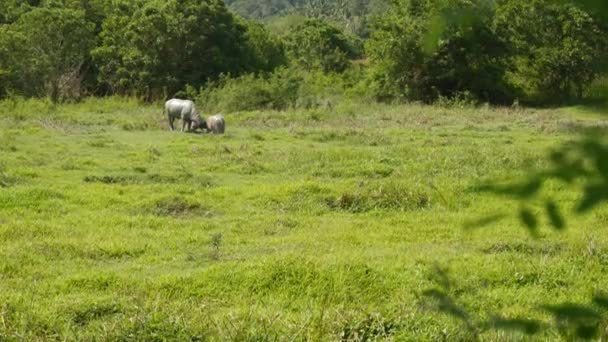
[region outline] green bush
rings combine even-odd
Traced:
[[[214,79],[222,72],[240,73],[248,70],[250,58],[245,26],[237,21],[220,0],[198,1],[171,1],[120,1],[103,24],[103,29],[99,36],[101,41],[100,46],[93,50],[92,54],[99,68],[101,81],[109,87],[113,93],[133,93],[150,99],[172,95],[187,84],[199,86],[205,83],[208,78]]]
[[[49,8],[39,7],[29,11],[22,15],[13,23],[5,25],[0,25],[0,97],[10,94],[41,97],[48,96],[55,102],[62,98],[74,98],[80,96],[81,76],[81,68],[84,63],[93,44],[93,25],[85,20],[85,11],[59,8]]]
[[[202,88],[196,97],[199,108],[206,112],[228,111],[226,112],[261,110],[267,109],[276,110],[284,110],[292,108],[332,108],[341,102],[344,98],[354,96],[361,96],[361,92],[357,93],[349,91],[360,81],[363,74],[356,71],[339,74],[327,74],[320,71],[305,71],[294,67],[289,68],[281,67],[272,73],[260,75],[249,74],[234,78],[227,75],[222,76],[218,82],[213,82]]]
[[[231,78],[225,75],[221,77],[218,82],[214,82],[201,89],[197,99],[200,109],[207,112],[220,111],[229,111],[227,112],[263,109],[273,109],[280,110],[289,108],[294,106],[295,102],[295,98],[300,82],[298,76],[290,75],[284,68],[268,76],[258,76],[254,74],[249,74],[236,78]]]

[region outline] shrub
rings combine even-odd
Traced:
[[[403,211],[429,208],[431,204],[431,198],[429,194],[419,189],[406,186],[407,185],[393,184],[382,184],[375,188],[362,190],[357,192],[346,192],[336,198],[329,198],[327,203],[330,208],[348,211],[356,213],[369,211],[378,209],[391,210],[398,210]]]
[[[207,112],[228,111],[227,112],[253,110],[284,110],[292,108],[303,108],[332,107],[339,102],[347,95],[346,91],[349,83],[354,84],[361,75],[356,73],[334,74],[328,74],[318,71],[307,72],[297,68],[290,68],[282,67],[269,74],[259,75],[250,74],[234,78],[224,74],[218,82],[214,82],[201,89],[197,97],[197,103],[200,109]]]

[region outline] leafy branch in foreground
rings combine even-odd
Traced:
[[[462,323],[474,339],[478,340],[481,333],[488,331],[499,331],[519,333],[529,336],[535,335],[546,329],[556,328],[560,335],[569,339],[579,339],[606,338],[606,321],[608,317],[608,295],[601,293],[596,293],[592,298],[591,302],[586,304],[572,303],[565,303],[553,305],[544,305],[537,308],[538,311],[550,314],[552,318],[552,323],[547,323],[540,320],[524,318],[507,318],[495,313],[488,313],[487,318],[475,317],[464,306],[459,303],[458,292],[453,289],[452,283],[447,272],[436,266],[432,274],[436,280],[437,286],[423,291],[425,307],[434,309],[447,315]]]
[[[537,213],[530,209],[529,203],[542,195],[543,186],[549,181],[558,181],[568,185],[581,186],[582,195],[574,210],[575,214],[585,214],[605,201],[608,201],[608,144],[601,142],[594,136],[589,136],[578,142],[570,143],[559,148],[550,155],[550,167],[530,175],[523,180],[513,184],[503,185],[489,184],[480,186],[476,190],[509,197],[519,201],[521,208],[519,212],[520,220],[532,235],[536,235],[540,221]],[[557,231],[565,229],[567,222],[562,212],[562,208],[553,197],[549,196],[544,199],[544,212],[550,225]],[[506,217],[506,215],[496,214],[467,224],[466,228],[472,228],[481,227]]]

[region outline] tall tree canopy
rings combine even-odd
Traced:
[[[367,45],[367,50],[372,66],[372,87],[379,98],[404,98],[416,100],[432,101],[439,96],[452,96],[468,92],[481,99],[488,101],[500,102],[508,100],[509,92],[504,82],[505,58],[509,48],[495,33],[493,28],[494,8],[491,2],[482,0],[466,1],[462,0],[446,1],[420,0],[393,0],[389,11],[375,22],[372,35]]]
[[[512,81],[534,100],[545,102],[552,102],[574,96],[581,98],[584,90],[599,74],[605,66],[606,47],[608,46],[607,31],[603,30],[599,21],[581,8],[571,4],[562,5],[548,0],[512,0],[503,3],[499,8],[496,26],[514,50],[512,57],[514,69],[511,75]]]
[[[553,102],[568,98],[575,93],[581,95],[585,87],[602,71],[605,52],[607,32],[591,14],[572,4],[564,4],[551,0],[505,0],[499,1],[475,0],[392,0],[390,10],[375,21],[371,38],[367,45],[367,52],[371,62],[371,84],[376,95],[381,98],[403,98],[417,100],[432,101],[441,96],[451,97],[469,94],[479,100],[507,104],[516,97],[539,102]]]
[[[164,89],[170,94],[182,88],[187,84],[200,85],[210,78],[215,78],[221,73],[230,73],[237,74],[248,70],[245,27],[237,22],[221,0],[198,1],[194,0],[141,0],[121,2],[103,23],[100,46],[93,51],[93,56],[100,68],[100,80],[109,85],[113,92],[124,93],[134,90],[139,94],[150,96],[160,94]]]
[[[37,7],[24,13],[13,24],[0,26],[0,80],[4,86],[0,85],[0,92],[9,91],[29,96],[37,96],[48,95],[55,101],[68,92],[79,91],[80,81],[80,71],[94,42],[93,25],[85,20],[85,13],[79,10]]]
[[[319,19],[309,19],[293,28],[290,33],[286,35],[285,39],[288,53],[293,62],[307,69],[320,69],[326,72],[330,72],[334,71],[339,72],[343,71],[349,66],[349,59],[357,57],[359,53],[354,43],[338,28]]]

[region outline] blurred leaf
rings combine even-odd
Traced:
[[[498,185],[490,184],[484,185],[477,187],[478,191],[486,192],[490,192],[499,195],[506,195],[516,197],[522,199],[528,199],[535,195],[540,189],[542,185],[542,178],[537,176],[532,179],[526,183],[522,184],[508,185]]]
[[[523,186],[519,189],[519,193],[517,195],[521,198],[529,198],[536,194],[540,189],[542,184],[542,179],[539,177],[535,177],[528,183]]]
[[[438,309],[442,312],[465,321],[468,321],[468,313],[462,308],[457,305],[451,297],[441,290],[437,289],[430,289],[423,292],[424,296],[431,297],[438,301]]]
[[[538,321],[525,319],[506,319],[498,317],[494,317],[490,322],[491,326],[495,329],[500,330],[519,331],[528,335],[533,335],[539,332],[541,325]]]
[[[537,235],[538,221],[535,215],[529,209],[525,208],[523,208],[520,212],[520,218],[521,222],[525,225],[532,235]]]
[[[608,295],[595,295],[593,299],[593,302],[597,305],[605,309],[608,309]]]
[[[504,214],[493,214],[495,215],[490,215],[482,218],[480,219],[469,221],[464,223],[464,228],[467,230],[471,230],[480,228],[484,227],[501,220],[505,218],[507,216]]]
[[[596,141],[592,140],[587,140],[582,146],[583,152],[595,161],[595,165],[598,172],[602,175],[608,176],[608,149],[602,144]]]
[[[608,199],[608,190],[605,184],[592,184],[586,186],[584,192],[584,196],[581,202],[577,208],[577,213],[582,213],[586,212],[590,210],[596,206],[602,201]]]
[[[553,202],[549,200],[546,204],[547,215],[548,215],[550,223],[553,227],[554,229],[558,230],[562,230],[566,227],[564,218],[561,214],[559,207]]]
[[[434,276],[434,277],[445,291],[449,291],[451,287],[451,282],[449,278],[448,273],[443,269],[436,265],[433,272]]]
[[[430,19],[429,29],[423,40],[423,51],[429,55],[437,51],[440,42],[440,38],[443,33],[447,27],[445,18],[441,15],[437,15]]]
[[[577,337],[584,339],[590,339],[596,336],[598,331],[598,326],[596,325],[583,325],[585,324],[578,326],[577,325],[576,332]]]
[[[564,151],[555,151],[550,154],[550,158],[552,162],[559,165],[564,165],[562,164],[566,163],[565,155]]]
[[[553,305],[548,305],[543,307],[544,309],[553,314],[556,320],[566,320],[570,322],[575,322],[588,324],[591,321],[598,321],[601,317],[593,308],[584,305],[572,303],[563,303],[565,304]]]

